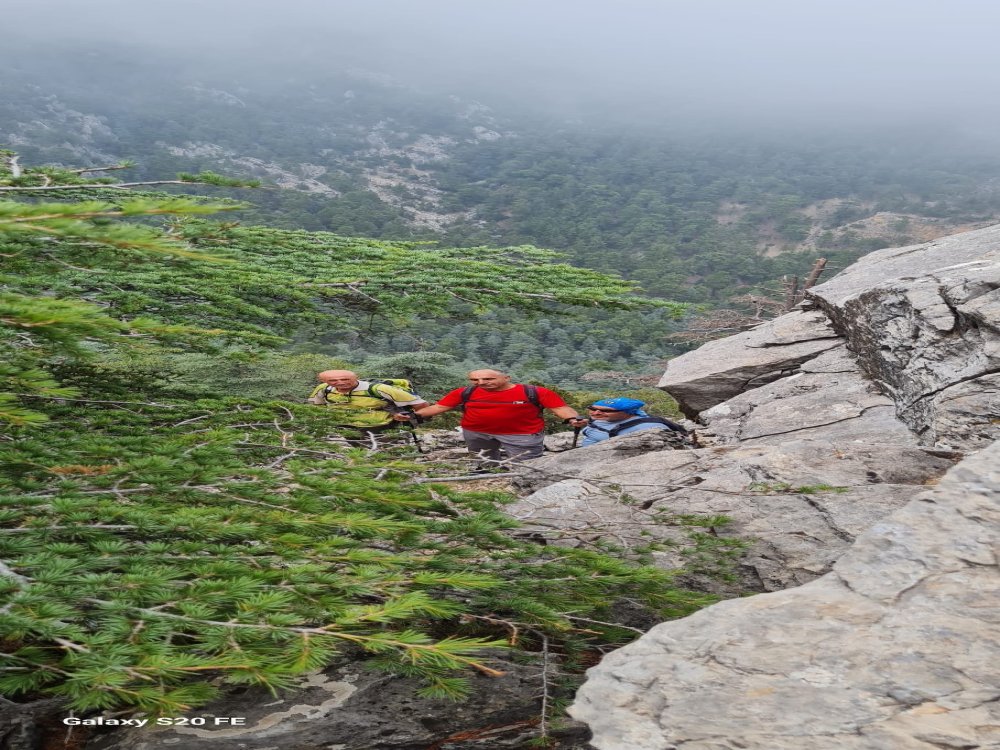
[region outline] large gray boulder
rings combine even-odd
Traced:
[[[809,299],[825,313],[856,355],[861,371],[895,402],[899,417],[928,445],[975,451],[1000,437],[1000,242],[1000,225],[940,239],[923,245],[883,250],[870,254],[828,282],[809,291]]]
[[[824,578],[794,589],[724,602],[684,619],[659,625],[634,643],[611,654],[590,672],[569,713],[592,727],[592,745],[600,750],[804,750],[880,750],[1000,747],[1000,509],[1000,444],[995,444],[955,466],[940,483],[867,531]]]
[[[1000,436],[1000,225],[907,247],[872,252],[829,281],[810,290],[804,307],[746,332],[710,343],[670,361],[658,386],[672,394],[690,418],[732,398],[770,382],[800,373],[808,362],[827,350],[846,344],[864,377],[892,400],[897,415],[924,445],[959,451],[980,449]]]
[[[796,372],[802,363],[841,343],[841,339],[831,327],[828,318],[823,313],[795,311],[738,335],[705,344],[695,351],[670,360],[658,386],[671,393],[678,402],[682,411],[690,417],[749,389]]]

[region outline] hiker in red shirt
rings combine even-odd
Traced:
[[[461,425],[465,441],[470,452],[482,458],[484,467],[499,465],[504,453],[509,461],[519,461],[539,457],[543,451],[544,430],[543,409],[549,409],[566,423],[585,422],[561,397],[546,388],[512,383],[510,376],[498,370],[485,369],[469,372],[471,386],[456,389],[448,393],[435,404],[414,410],[420,417],[429,417],[458,408],[463,410]]]

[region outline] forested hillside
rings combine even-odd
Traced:
[[[572,264],[624,274],[654,297],[715,307],[738,306],[735,297],[779,295],[782,275],[804,275],[817,257],[828,258],[828,275],[875,247],[913,243],[993,222],[1000,214],[1000,160],[939,123],[910,127],[904,135],[886,126],[745,131],[723,123],[699,130],[669,119],[653,127],[561,118],[507,102],[499,107],[403,83],[355,64],[311,64],[308,51],[290,61],[266,54],[238,64],[220,57],[212,67],[119,43],[39,61],[14,42],[4,53],[9,73],[0,84],[0,137],[33,163],[102,165],[132,158],[134,180],[210,170],[265,183],[236,217],[240,222],[385,239],[426,239],[447,246],[530,244],[561,252]],[[595,373],[625,371],[653,376],[663,359],[684,348],[667,337],[685,325],[671,315],[586,313],[542,322],[526,315],[490,315],[476,323],[445,318],[349,330],[334,326],[321,341],[332,356],[351,352],[376,359],[411,349],[449,354],[459,369],[489,362],[514,369],[521,377],[578,387],[587,382],[622,385]]]
[[[0,154],[0,437],[5,453],[0,483],[0,692],[27,705],[53,695],[78,712],[120,708],[172,715],[204,702],[224,683],[279,688],[347,651],[393,674],[422,678],[428,695],[456,698],[467,689],[463,669],[496,674],[485,648],[559,649],[569,666],[580,651],[622,638],[629,631],[613,625],[607,603],[624,595],[662,617],[687,612],[707,600],[673,586],[670,574],[594,551],[547,548],[508,533],[514,523],[500,512],[508,497],[495,491],[462,494],[435,480],[455,468],[423,459],[405,438],[376,448],[332,431],[324,410],[301,404],[302,391],[330,357],[281,351],[290,334],[309,340],[332,325],[459,314],[465,306],[551,311],[583,304],[614,310],[655,308],[663,304],[635,296],[629,281],[557,263],[550,253],[526,246],[466,251],[219,222],[203,216],[234,208],[232,203],[100,187],[114,170],[64,170],[21,165],[11,151]],[[711,558],[713,547],[697,528],[714,520],[677,519],[691,529],[691,560]],[[207,173],[189,182],[227,182]]]

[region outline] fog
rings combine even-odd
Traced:
[[[286,68],[356,67],[390,75],[404,84],[457,93],[489,103],[516,101],[524,105],[575,116],[598,113],[622,119],[670,118],[754,123],[854,123],[866,120],[942,119],[985,130],[984,120],[997,114],[1000,50],[995,38],[1000,6],[978,0],[655,0],[549,0],[482,3],[471,0],[402,0],[375,2],[319,0],[3,0],[3,39],[37,42],[39,58],[58,56],[61,49],[124,43],[138,45],[144,55],[168,55],[184,61],[187,69],[211,71],[221,64],[265,69],[280,60]]]

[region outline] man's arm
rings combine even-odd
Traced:
[[[461,406],[461,398],[463,389],[459,388],[450,392],[443,397],[435,404],[418,408],[414,410],[417,415],[423,418],[429,418],[442,413],[452,410]]]
[[[414,403],[410,403],[403,405],[407,410],[415,411],[418,409],[426,408],[430,405],[426,402],[421,400]]]
[[[554,407],[550,410],[559,418],[566,420],[570,420],[570,424],[577,427],[577,423],[586,423],[586,417],[579,416],[574,408],[567,405],[566,406]]]
[[[540,405],[544,408],[548,409],[559,418],[575,427],[579,427],[587,424],[587,418],[579,416],[576,410],[572,407],[567,405],[561,396],[546,388],[539,386],[537,390]]]
[[[414,410],[420,417],[427,418],[452,410],[456,407],[452,406],[446,406],[440,404],[430,405],[420,408]]]
[[[403,411],[399,411],[392,413],[392,418],[396,421],[411,421],[414,415],[423,418],[428,418],[439,412],[434,412],[427,414],[425,410],[434,408],[422,401],[417,404],[411,405],[407,405]]]

